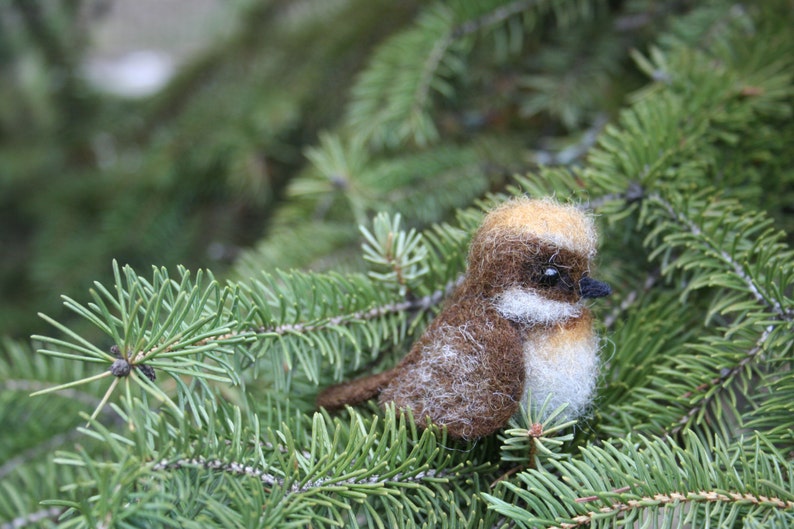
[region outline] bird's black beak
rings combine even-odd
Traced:
[[[610,295],[612,291],[610,285],[604,282],[593,279],[586,276],[581,279],[579,284],[580,288],[580,293],[582,298],[595,298],[604,297]]]

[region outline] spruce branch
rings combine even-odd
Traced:
[[[209,471],[226,473],[237,476],[246,476],[258,480],[267,487],[279,486],[285,487],[285,478],[267,472],[261,468],[248,464],[218,459],[208,460],[202,457],[161,460],[152,466],[153,471],[173,471],[191,468],[199,468]],[[435,478],[442,479],[446,477],[444,472],[436,472],[433,468],[404,476],[400,473],[390,475],[388,479],[378,474],[371,474],[365,477],[352,476],[344,479],[328,478],[322,478],[304,483],[292,482],[285,490],[289,494],[310,492],[330,486],[337,487],[371,485],[379,486],[388,481],[403,483],[418,483]]]
[[[52,318],[43,317],[69,338],[34,337],[57,347],[41,351],[62,360],[106,364],[108,370],[35,391],[35,395],[56,391],[68,391],[93,381],[111,380],[103,396],[99,398],[91,418],[95,418],[119,389],[128,396],[133,385],[180,413],[179,407],[157,383],[157,372],[164,372],[174,380],[178,398],[189,403],[194,414],[199,406],[190,387],[181,378],[190,377],[203,386],[233,382],[240,376],[225,355],[237,351],[254,360],[265,357],[274,367],[280,362],[290,371],[296,359],[309,381],[317,382],[325,360],[334,365],[337,381],[349,365],[357,366],[363,350],[379,351],[384,341],[400,341],[420,315],[437,306],[455,286],[457,278],[440,289],[418,296],[424,288],[419,282],[433,266],[436,278],[448,274],[455,262],[442,253],[426,263],[429,250],[415,231],[403,232],[397,224],[382,217],[375,235],[370,236],[368,257],[400,268],[399,288],[394,292],[380,287],[395,278],[290,273],[260,274],[260,279],[247,283],[230,283],[222,289],[212,280],[204,287],[200,272],[194,284],[185,269],[179,282],[169,279],[165,270],[155,270],[153,281],[149,283],[127,267],[122,270],[114,262],[115,292],[97,283],[92,295],[94,302],[86,306],[67,298],[66,305],[115,341],[107,353]],[[440,252],[459,243],[460,233],[441,230],[428,243]],[[283,367],[269,370],[279,388],[286,388],[287,383]],[[343,359],[345,350],[336,344],[349,343],[359,354]]]
[[[701,336],[693,343],[681,344],[660,358],[646,388],[636,387],[626,398],[632,402],[620,405],[614,416],[624,423],[631,414],[635,426],[645,425],[666,435],[677,435],[692,424],[730,430],[731,425],[741,421],[741,414],[753,392],[752,380],[766,372],[775,359],[783,357],[793,344],[787,336],[792,323],[791,301],[783,292],[794,274],[790,261],[791,252],[782,241],[783,235],[769,228],[770,221],[761,213],[750,213],[733,201],[719,198],[713,190],[707,189],[684,196],[672,191],[649,193],[642,201],[640,225],[648,229],[644,244],[651,249],[650,260],[661,260],[661,275],[669,280],[681,273],[684,287],[681,299],[685,300],[695,292],[707,290],[712,300],[704,322],[698,324]],[[686,321],[697,313],[688,314],[682,305],[679,325],[687,329],[694,323]],[[722,323],[715,331],[709,331],[707,325],[713,319]],[[637,423],[638,416],[644,416],[647,422]]]
[[[451,87],[438,76],[438,68],[442,58],[446,58],[450,69],[460,70],[462,63],[451,60],[447,48],[453,41],[448,38],[454,16],[449,7],[437,3],[422,12],[416,26],[391,38],[376,51],[367,70],[362,73],[352,90],[353,98],[348,111],[348,124],[364,139],[385,147],[395,147],[407,141],[423,146],[438,140],[438,130],[427,112],[426,101],[422,96],[426,86],[433,85],[437,90],[451,92]],[[412,58],[408,60],[406,50],[412,50]],[[415,60],[417,56],[426,58],[420,63]]]
[[[254,478],[260,481],[266,486],[283,485],[283,478],[278,477],[252,465],[240,463],[233,461],[224,461],[220,459],[213,459],[209,460],[203,457],[194,457],[192,458],[181,458],[173,460],[164,459],[152,465],[152,470],[157,471],[168,471],[181,470],[187,468],[199,468],[210,471],[217,471],[239,476],[246,476]]]
[[[509,2],[499,1],[470,4],[464,3],[433,3],[421,12],[414,26],[392,37],[377,49],[368,66],[356,82],[347,115],[347,124],[364,139],[378,147],[394,148],[409,142],[424,148],[439,139],[439,133],[431,115],[431,97],[434,92],[449,99],[454,93],[453,80],[465,72],[465,59],[473,43],[469,37],[475,34],[491,31],[519,15],[542,11],[553,3],[536,0],[520,0]],[[571,10],[589,12],[588,8],[571,2]]]
[[[607,115],[603,113],[599,113],[593,120],[592,124],[582,133],[580,138],[575,142],[557,151],[543,150],[537,150],[534,154],[535,160],[538,165],[558,165],[569,166],[574,164],[580,162],[595,145],[601,132],[608,123],[608,119]]]
[[[513,470],[508,471],[508,475],[513,473],[523,468],[537,469],[543,467],[549,460],[563,459],[571,456],[563,450],[573,439],[572,427],[576,424],[576,420],[561,420],[560,417],[564,415],[567,404],[546,415],[546,411],[551,395],[541,405],[528,409],[522,408],[518,414],[510,420],[508,427],[499,437],[502,441],[501,450],[501,460],[518,464]],[[503,474],[494,485],[508,476]],[[532,403],[531,396],[526,400]],[[537,418],[546,416],[542,421]]]
[[[429,270],[424,264],[429,251],[422,241],[421,235],[417,234],[415,229],[406,232],[401,229],[401,217],[399,213],[390,219],[388,215],[381,213],[374,218],[372,232],[362,226],[360,230],[366,241],[362,246],[365,259],[385,272],[374,270],[369,272],[370,277],[387,284],[394,284],[401,295],[406,297],[416,286],[418,281]]]
[[[525,11],[539,4],[540,0],[517,0],[498,7],[477,17],[458,24],[442,38],[438,40],[428,54],[413,98],[414,103],[410,114],[422,112],[427,105],[433,83],[433,79],[451,45],[456,41],[487,28],[503,23],[508,19]]]
[[[794,274],[790,262],[791,252],[780,242],[781,234],[768,229],[770,221],[759,214],[745,214],[737,204],[711,199],[708,204],[696,195],[684,203],[673,204],[657,193],[647,196],[647,206],[655,205],[679,227],[671,226],[662,221],[647,242],[653,244],[662,241],[661,247],[681,249],[682,253],[669,263],[665,272],[669,274],[671,269],[691,269],[694,263],[698,262],[696,274],[689,282],[688,290],[722,287],[712,312],[732,318],[723,338],[705,339],[698,348],[710,354],[712,358],[729,358],[724,354],[731,350],[729,364],[714,361],[712,369],[717,372],[678,397],[682,403],[695,401],[668,432],[675,435],[715,402],[722,392],[729,389],[748,376],[751,364],[760,364],[762,352],[769,351],[768,342],[773,339],[778,343],[781,334],[791,326],[794,309],[783,293],[784,286]],[[704,376],[695,372],[704,371],[693,364],[678,368],[691,373],[691,380]],[[757,334],[757,338],[743,349],[737,343],[747,343],[741,329]],[[755,302],[755,308],[730,291],[746,292]],[[774,355],[780,355],[792,346],[779,345]],[[741,342],[737,342],[737,336],[742,336]]]
[[[692,236],[682,240],[689,240],[702,245],[704,252],[719,259],[728,273],[732,273],[759,304],[772,311],[776,318],[786,322],[794,321],[794,307],[784,307],[784,302],[777,293],[782,292],[779,287],[772,290],[757,279],[761,277],[770,278],[776,276],[771,269],[764,274],[759,271],[752,271],[747,267],[759,247],[773,248],[772,252],[764,252],[776,256],[772,262],[764,262],[764,268],[776,268],[780,262],[789,262],[791,252],[778,242],[782,235],[767,231],[762,232],[759,241],[748,247],[741,244],[742,239],[768,227],[771,221],[760,214],[750,215],[743,219],[738,217],[742,213],[735,204],[723,201],[704,208],[699,200],[692,201],[687,209],[681,204],[676,207],[658,193],[650,193],[647,198],[647,202],[657,204],[676,222],[681,224]],[[698,211],[698,222],[691,218],[685,211]],[[714,234],[714,222],[718,222],[722,227]],[[726,248],[731,248],[736,254],[732,255]],[[726,229],[725,222],[731,222]],[[680,241],[672,244],[681,245]]]
[[[775,328],[773,325],[768,325],[754,345],[732,368],[723,368],[718,376],[681,395],[681,399],[686,401],[700,393],[704,396],[680,418],[675,426],[669,431],[669,435],[676,435],[692,421],[696,415],[708,407],[714,399],[720,396],[720,388],[724,388],[733,380],[739,377],[749,363],[757,361],[756,357],[764,351],[766,344]]]
[[[750,396],[754,408],[742,417],[742,427],[752,431],[763,431],[770,442],[790,459],[794,456],[794,430],[791,425],[791,418],[794,414],[794,373],[788,365],[788,358],[782,358],[771,367],[758,381],[757,386],[763,389]]]
[[[520,527],[550,527],[570,529],[604,523],[629,525],[642,520],[652,519],[661,525],[682,517],[694,525],[707,525],[718,520],[720,524],[779,511],[794,516],[794,495],[773,485],[779,474],[790,472],[792,464],[779,460],[776,453],[764,451],[764,438],[756,437],[753,447],[745,451],[742,445],[727,445],[718,439],[707,445],[690,430],[684,437],[685,443],[681,447],[666,440],[630,439],[619,448],[613,441],[606,442],[602,447],[590,446],[582,450],[582,458],[553,462],[555,473],[540,469],[520,473],[521,485],[505,481],[500,486],[510,491],[528,507],[523,507],[490,494],[484,494],[491,508],[510,518]]]
[[[471,211],[460,218],[461,228],[445,224],[437,225],[420,235],[395,231],[395,226],[384,224],[371,242],[371,258],[391,267],[389,255],[400,254],[402,271],[410,281],[410,289],[383,288],[383,282],[394,280],[391,276],[368,277],[358,274],[312,273],[292,272],[260,273],[256,279],[233,286],[241,293],[237,307],[243,331],[252,333],[253,341],[245,357],[270,367],[262,369],[278,389],[289,387],[294,367],[300,367],[300,376],[312,384],[318,384],[321,375],[330,375],[330,381],[339,381],[362,364],[362,360],[378,358],[385,344],[400,344],[435,306],[447,297],[460,279],[465,257],[465,241],[478,222],[481,213]]]
[[[36,391],[34,395],[66,390],[111,377],[112,381],[92,414],[92,419],[97,416],[119,386],[123,385],[128,395],[131,383],[168,405],[178,414],[184,411],[154,382],[156,370],[163,371],[175,380],[180,398],[193,403],[192,391],[180,380],[187,375],[202,384],[213,382],[235,382],[238,376],[224,357],[232,353],[234,345],[247,341],[249,336],[234,332],[236,321],[225,321],[225,306],[231,294],[230,289],[221,289],[212,278],[205,286],[201,271],[193,281],[185,269],[180,269],[181,281],[172,280],[164,269],[155,269],[151,283],[128,267],[122,268],[114,261],[115,292],[97,282],[91,293],[94,302],[84,305],[65,297],[64,305],[96,327],[115,344],[106,352],[62,324],[45,315],[41,316],[67,336],[68,340],[38,335],[32,339],[55,346],[59,349],[40,349],[41,354],[92,364],[97,363],[108,365],[107,370],[75,380]],[[66,354],[63,349],[73,351]]]
[[[731,50],[744,50],[749,57],[760,50],[746,47],[746,14],[736,17],[720,6],[696,11],[676,24],[675,35],[666,35],[664,49],[653,46],[646,57],[635,52],[635,61],[655,82],[633,95],[633,104],[622,111],[617,126],[607,126],[599,139],[597,147],[589,152],[587,165],[582,175],[592,187],[604,193],[622,193],[634,182],[640,183],[649,193],[664,188],[687,192],[686,186],[691,182],[703,182],[708,170],[716,168],[716,147],[724,142],[735,146],[738,137],[736,131],[751,131],[770,107],[783,114],[790,112],[784,92],[777,87],[787,82],[779,70],[786,67],[770,55],[766,64],[745,60],[745,54],[738,55]],[[761,79],[769,88],[757,96],[743,97],[738,86],[745,78]],[[706,31],[712,31],[708,47],[694,46]],[[698,86],[698,98],[691,98],[692,86]],[[736,189],[741,187],[741,175],[737,175]],[[722,66],[718,69],[711,67],[716,60]],[[733,187],[724,181],[724,188]]]
[[[389,315],[420,312],[424,312],[437,306],[452,292],[462,279],[462,277],[457,280],[448,282],[444,287],[420,298],[409,299],[377,306],[363,310],[331,317],[323,321],[317,321],[313,323],[303,323],[283,324],[272,327],[261,326],[252,330],[256,334],[265,337],[274,335],[281,336],[296,334],[321,332],[349,324],[357,324],[382,318]]]
[[[453,284],[419,297],[404,297],[390,288],[382,288],[380,282],[362,275],[308,274],[294,272],[290,274],[262,274],[256,281],[240,286],[244,296],[239,300],[241,309],[246,315],[244,326],[254,339],[247,354],[253,362],[260,360],[270,365],[270,369],[263,370],[278,388],[285,389],[289,386],[293,368],[299,366],[301,377],[316,385],[322,376],[331,376],[331,380],[339,381],[349,372],[356,369],[366,357],[375,358],[387,343],[398,344],[409,334],[414,323],[421,321],[420,315],[425,314],[442,301]],[[329,373],[328,364],[334,367]]]
[[[491,468],[490,464],[471,460],[475,455],[441,449],[445,438],[430,429],[419,434],[412,419],[389,407],[382,418],[376,415],[367,417],[349,409],[349,420],[333,419],[317,412],[312,418],[297,418],[293,424],[282,424],[278,430],[258,428],[258,416],[220,402],[205,428],[173,415],[175,431],[163,430],[172,419],[149,412],[145,406],[135,405],[129,418],[136,426],[120,436],[98,425],[84,432],[95,439],[106,439],[117,460],[92,459],[87,453],[62,454],[58,460],[86,474],[80,486],[99,489],[99,502],[80,508],[79,518],[103,518],[109,513],[134,523],[162,517],[177,520],[218,516],[221,508],[235,521],[247,514],[255,517],[247,526],[317,523],[342,525],[367,513],[373,526],[387,525],[397,509],[412,523],[437,517],[436,513],[415,508],[458,502],[450,490],[478,479],[478,474]],[[153,505],[144,513],[134,500],[147,494],[137,486],[140,482],[157,483],[156,492],[165,500]],[[179,500],[179,492],[186,486],[199,487],[189,499]],[[252,512],[251,503],[262,503]],[[104,487],[115,484],[113,491]]]
[[[426,151],[399,153],[390,156],[378,155],[367,150],[361,139],[355,136],[349,139],[339,134],[327,134],[320,135],[320,145],[306,150],[306,156],[312,164],[311,168],[292,181],[287,192],[294,201],[284,219],[275,219],[279,229],[292,230],[295,223],[294,215],[298,209],[309,212],[315,220],[312,224],[321,230],[326,225],[349,235],[345,237],[324,231],[319,238],[305,232],[288,236],[302,235],[322,246],[328,245],[327,238],[352,240],[356,234],[355,225],[369,225],[368,216],[383,212],[401,215],[413,225],[428,224],[442,220],[450,209],[467,205],[487,189],[490,179],[483,160],[483,148],[478,145],[464,145],[441,143]],[[287,248],[291,248],[286,237],[279,234],[278,240]],[[267,250],[285,252],[271,244]],[[290,267],[278,264],[264,269]],[[293,251],[306,253],[305,247]]]
[[[62,467],[53,463],[50,456],[43,456],[34,461],[22,465],[0,480],[0,527],[53,527],[64,520],[60,518],[67,508],[61,505],[53,505],[48,498],[59,497],[70,502],[74,497],[68,487],[77,479],[77,474],[67,467]],[[24,428],[16,428],[15,434],[25,434]]]

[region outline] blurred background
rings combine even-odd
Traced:
[[[113,258],[144,273],[150,266],[210,268],[217,277],[246,277],[263,268],[341,269],[357,266],[360,240],[356,227],[381,209],[401,212],[410,226],[423,227],[509,183],[511,176],[539,164],[577,164],[597,133],[644,78],[630,56],[694,4],[686,1],[438,2],[367,0],[3,0],[0,4],[0,335],[23,338],[46,329],[37,312],[65,319],[60,295],[86,300],[94,281],[110,284]],[[409,104],[423,112],[405,135],[380,112],[403,95],[374,93],[378,88],[400,90],[401,61],[424,68],[426,86],[406,89]],[[443,57],[416,55],[443,44]],[[379,52],[388,39],[399,39],[388,52]],[[405,58],[393,55],[404,44]]]
[[[25,337],[40,326],[35,315],[39,310],[60,316],[60,294],[84,297],[94,280],[108,282],[111,258],[139,267],[184,265],[190,268],[209,267],[221,275],[240,249],[262,236],[268,216],[288,176],[302,162],[301,145],[320,124],[329,122],[340,103],[318,105],[306,119],[302,103],[310,98],[304,86],[291,86],[290,65],[279,56],[285,35],[275,26],[271,10],[290,10],[289,2],[248,2],[232,0],[48,0],[0,2],[0,329],[0,334]],[[312,53],[310,34],[291,43],[305,48],[294,53],[298,64],[303,53]]]

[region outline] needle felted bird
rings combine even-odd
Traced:
[[[331,410],[377,397],[382,405],[393,401],[397,408],[410,408],[418,426],[424,427],[428,417],[435,425],[446,426],[449,436],[470,439],[486,436],[504,426],[522,403],[536,408],[549,397],[549,411],[567,403],[566,414],[573,419],[585,412],[591,400],[598,371],[598,336],[594,333],[592,315],[583,302],[587,299],[610,295],[610,286],[588,276],[596,251],[597,234],[592,219],[574,207],[548,199],[536,200],[523,198],[511,200],[491,211],[471,241],[465,278],[403,360],[388,371],[327,388],[317,398],[318,405]]]

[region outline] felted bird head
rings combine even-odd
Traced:
[[[597,233],[592,219],[574,206],[560,204],[550,199],[538,200],[519,198],[507,202],[488,213],[472,240],[468,257],[467,290],[493,300],[498,310],[504,317],[518,322],[550,324],[578,315],[580,300],[608,295],[611,291],[608,285],[589,277],[591,262],[596,253]]]

